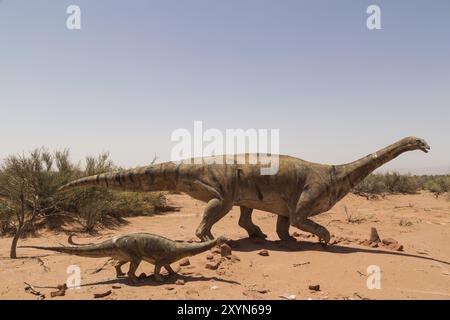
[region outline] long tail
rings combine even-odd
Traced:
[[[111,241],[108,240],[99,244],[82,246],[55,247],[35,246],[19,246],[19,248],[32,248],[36,249],[53,251],[68,254],[86,257],[94,257],[98,258],[103,257],[110,257],[114,251],[114,247]]]
[[[176,189],[180,173],[180,166],[171,162],[167,162],[156,165],[152,165],[123,171],[104,173],[92,176],[85,177],[71,182],[61,187],[58,191],[67,191],[75,188],[84,187],[90,187],[101,186],[112,190],[121,191],[164,191],[168,190],[172,191]]]
[[[179,248],[180,256],[183,257],[192,256],[206,251],[212,248],[217,245],[224,244],[227,240],[227,238],[221,236],[216,239],[211,240],[197,243],[179,243],[178,245],[180,249]]]

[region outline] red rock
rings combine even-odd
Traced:
[[[259,255],[264,256],[269,256],[269,254],[268,250],[264,249],[259,252],[258,253]]]
[[[394,240],[396,239],[390,238],[386,238],[382,240],[383,244],[388,245],[388,246],[392,244],[398,244],[398,241]]]
[[[230,246],[226,244],[222,244],[220,247],[220,252],[221,256],[226,257],[231,255],[232,254],[232,250]]]
[[[372,242],[381,242],[381,240],[376,229],[377,228],[372,227],[371,230],[370,236],[369,240]]]
[[[211,254],[208,254],[206,257],[207,260],[211,260],[215,257]]]
[[[370,247],[375,248],[379,247],[378,246],[378,243],[376,242],[371,242],[370,245]]]
[[[190,265],[190,262],[188,258],[185,258],[183,259],[179,262],[180,267],[181,266],[186,266]]]
[[[320,285],[318,284],[316,285],[309,285],[309,290],[316,291],[320,291]]]
[[[182,279],[177,279],[175,283],[177,285],[184,285],[185,283],[186,282]]]
[[[217,261],[214,261],[207,263],[205,266],[206,269],[215,270],[217,270],[220,264],[220,261],[216,262]]]

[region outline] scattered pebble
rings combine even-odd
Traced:
[[[109,290],[103,293],[94,293],[94,298],[102,298],[110,295],[112,292],[113,291]]]
[[[220,261],[214,261],[207,263],[205,266],[206,269],[215,270],[217,270],[220,264]]]
[[[213,260],[214,256],[212,254],[208,254],[206,257],[207,260]]]
[[[121,289],[122,287],[118,285],[112,285],[112,289]]]
[[[193,296],[194,295],[199,296],[199,292],[198,291],[193,289],[190,289],[186,291],[186,294],[189,295]]]
[[[185,258],[183,259],[179,262],[180,267],[181,266],[186,266],[190,265],[190,262],[188,258]]]
[[[264,249],[259,252],[258,253],[259,255],[264,256],[269,256],[269,254],[268,250]]]
[[[186,282],[182,279],[177,279],[175,283],[177,285],[184,285],[185,283]]]
[[[316,285],[309,285],[309,290],[316,291],[320,291],[320,285],[318,284]]]
[[[281,295],[278,297],[288,300],[296,300],[296,295]]]
[[[220,252],[221,256],[226,257],[231,255],[232,254],[232,250],[230,246],[226,244],[222,244],[220,247]]]
[[[379,247],[378,246],[378,243],[376,242],[371,242],[370,245],[370,247],[375,248]]]
[[[382,243],[386,245],[396,244],[399,242],[392,238],[386,238],[382,240]]]

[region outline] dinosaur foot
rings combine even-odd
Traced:
[[[251,233],[249,233],[249,238],[255,238],[266,239],[267,237],[266,233],[265,235],[259,228],[257,229]]]
[[[164,277],[162,275],[158,274],[154,274],[154,277],[157,282],[162,282],[160,283],[164,282]]]

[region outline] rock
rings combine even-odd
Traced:
[[[269,290],[267,289],[256,289],[257,292],[263,294],[265,294],[269,292]]]
[[[296,295],[281,295],[278,297],[288,300],[296,300]]]
[[[231,262],[235,263],[233,262],[239,262],[240,260],[240,258],[235,255],[231,255],[230,258]]]
[[[388,249],[396,251],[403,251],[404,248],[403,245],[402,245],[398,243],[393,243],[389,245],[388,244]]]
[[[190,289],[186,291],[186,294],[192,296],[199,296],[199,292],[198,291],[193,289]]]
[[[316,285],[309,285],[309,290],[316,291],[320,291],[320,285],[318,284]]]
[[[118,285],[112,285],[112,289],[121,289],[122,287]]]
[[[96,293],[94,294],[94,298],[102,298],[110,295],[112,292],[113,291],[109,290],[103,293]]]
[[[206,257],[207,260],[213,260],[214,258],[215,257],[211,254],[208,254]]]
[[[217,247],[213,247],[215,248],[211,249],[211,252],[214,254],[220,254],[221,253],[221,249]]]
[[[205,266],[206,269],[215,270],[217,270],[220,264],[220,261],[212,261],[208,263]]]
[[[386,238],[382,240],[382,243],[389,246],[390,245],[394,244],[398,244],[398,241],[394,240],[396,239],[390,238]]]
[[[258,253],[259,255],[264,256],[269,256],[269,254],[268,250],[264,249],[259,252]]]
[[[65,284],[61,285],[59,285],[57,286],[58,290],[59,291],[55,291],[50,293],[51,297],[61,296],[65,296],[65,293],[67,289],[67,285]]]
[[[177,279],[175,283],[177,285],[184,285],[185,283],[186,282],[182,279]]]
[[[166,290],[171,291],[175,289],[174,287],[170,286],[171,287],[166,287]]]
[[[371,230],[370,236],[369,240],[372,242],[381,242],[381,240],[376,229],[377,228],[372,227]]]
[[[362,244],[362,245],[366,246],[370,246],[371,245],[371,241],[367,239],[363,241]]]
[[[188,258],[185,258],[183,259],[179,262],[180,267],[181,266],[186,266],[190,265],[190,262]]]
[[[379,247],[378,246],[378,243],[376,242],[371,242],[370,245],[370,247],[375,248]]]
[[[294,237],[300,237],[301,236],[300,233],[296,232],[293,232],[292,235]]]
[[[226,244],[222,244],[220,247],[220,252],[221,256],[226,257],[230,256],[232,254],[232,250],[230,246]]]

